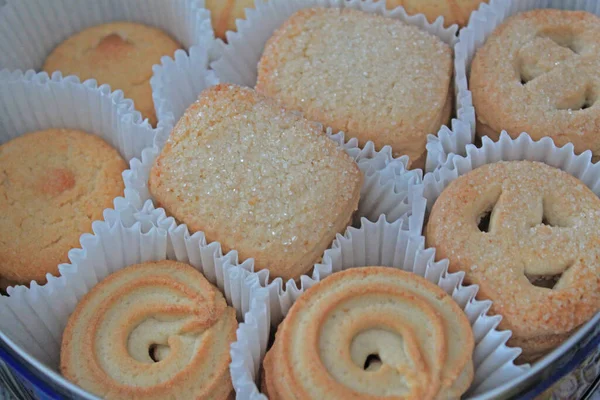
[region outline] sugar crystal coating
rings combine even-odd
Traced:
[[[302,111],[308,119],[314,120],[358,138],[361,145],[371,140],[379,147],[390,144],[396,155],[407,155],[421,167],[424,160],[426,135],[437,131],[449,117],[451,109],[450,83],[452,72],[452,52],[448,45],[435,36],[419,28],[394,19],[350,9],[316,8],[298,11],[274,34],[267,44],[258,68],[257,91],[277,98],[290,108]]]
[[[225,251],[237,249],[242,259],[255,258],[257,269],[268,268],[275,277],[294,278],[308,271],[338,233],[343,231],[357,207],[363,177],[356,163],[314,125],[251,90],[231,85],[219,85],[204,92],[179,121],[152,170],[149,185],[152,195],[167,211],[194,231],[204,231],[209,241],[220,241]]]

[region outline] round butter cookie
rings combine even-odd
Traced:
[[[436,247],[439,259],[450,259],[450,271],[464,271],[467,282],[479,285],[478,297],[493,300],[491,312],[502,315],[501,328],[512,330],[513,335],[509,343],[524,349],[519,361],[534,361],[558,345],[578,327],[600,310],[600,199],[582,182],[565,172],[542,163],[527,161],[511,161],[485,165],[458,178],[448,186],[434,204],[426,230],[427,246]]]
[[[94,79],[100,84],[109,84],[112,90],[122,89],[125,97],[134,101],[135,107],[154,127],[157,123],[150,83],[152,75],[152,66],[159,63],[162,56],[171,56],[182,47],[164,32],[156,28],[132,22],[117,22],[93,26],[70,37],[56,47],[49,55],[42,69],[50,74],[56,71],[62,72],[63,76],[76,75],[82,80]]]
[[[94,394],[107,399],[233,399],[233,389],[229,372],[229,345],[234,341],[237,324],[235,310],[227,305],[222,293],[207,281],[202,274],[189,265],[165,260],[130,266],[111,275],[94,287],[79,303],[70,318],[63,336],[61,351],[61,373],[69,380]]]
[[[444,17],[444,24],[447,28],[455,23],[462,27],[467,25],[471,14],[474,11],[480,6],[480,4],[488,1],[478,0],[387,0],[386,4],[388,9],[393,9],[399,6],[403,6],[409,15],[418,14],[424,14],[429,22],[432,23],[440,16]]]
[[[412,168],[421,168],[425,164],[427,135],[438,131],[450,118],[452,107],[451,77],[453,69],[451,48],[439,38],[419,28],[394,19],[346,8],[314,8],[299,10],[281,26],[268,41],[258,67],[257,91],[279,100],[288,109],[302,111],[307,119],[319,122],[358,139],[360,146],[372,140],[378,148],[391,144],[395,156],[409,155]]]
[[[3,284],[29,284],[33,279],[40,284],[46,283],[46,274],[58,275],[58,264],[68,262],[67,254],[70,249],[78,247],[81,234],[91,232],[92,221],[101,219],[103,211],[111,206],[114,198],[123,194],[124,186],[121,174],[128,167],[118,152],[97,136],[76,130],[52,129],[22,135],[0,146],[0,227],[0,274]]]
[[[332,275],[307,290],[295,303],[278,329],[273,347],[268,352],[263,364],[264,370],[262,388],[271,400],[296,399],[318,399],[397,398],[421,400],[442,398],[457,399],[467,390],[473,379],[472,353],[474,346],[474,338],[469,321],[456,302],[440,288],[418,275],[387,267],[363,267],[349,269]]]
[[[600,105],[597,101],[600,93],[600,18],[588,12],[541,9],[521,13],[509,18],[495,30],[476,54],[472,65],[469,84],[477,117],[477,131],[480,136],[489,136],[496,141],[504,129],[514,138],[526,131],[535,141],[546,136],[550,136],[558,147],[572,142],[577,153],[591,149],[596,159],[600,154]]]
[[[298,278],[310,270],[339,233],[344,232],[358,206],[363,177],[358,165],[318,127],[296,114],[288,112],[275,102],[247,88],[222,84],[206,89],[197,101],[188,108],[173,130],[168,141],[151,169],[148,186],[154,198],[168,213],[187,225],[192,232],[203,231],[208,241],[218,241],[225,252],[237,250],[241,259],[254,258],[256,269],[268,269],[273,277],[280,277],[286,280]]]
[[[245,8],[254,8],[255,5],[254,0],[205,0],[206,8],[210,10],[211,14],[211,19],[214,31],[216,36],[226,41],[226,31],[236,31],[236,19],[245,19]]]

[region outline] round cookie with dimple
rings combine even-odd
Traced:
[[[207,281],[202,274],[187,264],[164,260],[140,264],[122,269],[100,282],[80,301],[70,318],[63,335],[60,368],[63,375],[72,382],[105,399],[191,399],[223,400],[235,398],[229,370],[230,357],[228,348],[235,339],[237,324],[235,309],[228,306],[221,292]]]
[[[268,41],[258,67],[257,91],[277,99],[290,109],[302,111],[307,119],[316,121],[357,138],[361,146],[372,140],[378,148],[391,144],[395,156],[408,155],[413,167],[423,167],[425,162],[427,134],[435,133],[450,117],[452,106],[451,80],[452,72],[452,49],[439,38],[419,28],[394,19],[347,8],[315,8],[299,10],[281,26]]]
[[[444,16],[444,25],[449,26],[456,23],[460,26],[466,26],[469,20],[471,13],[479,7],[481,3],[488,1],[486,0],[387,0],[386,4],[389,10],[399,6],[403,6],[408,14],[424,14],[430,23],[434,23],[439,16]]]
[[[97,136],[76,130],[52,129],[23,135],[0,146],[0,227],[0,276],[5,283],[29,284],[32,279],[41,284],[46,283],[46,273],[58,275],[58,264],[68,262],[67,254],[69,250],[78,246],[81,234],[91,231],[92,221],[101,219],[104,209],[111,207],[113,199],[123,193],[124,187],[121,174],[128,166],[118,152]]]
[[[600,199],[582,182],[565,172],[542,163],[527,161],[512,161],[484,165],[456,179],[442,193],[433,206],[426,231],[427,246],[436,247],[438,258],[449,258],[451,271],[464,271],[467,282],[479,285],[479,297],[492,300],[492,312],[503,316],[501,328],[512,330],[511,344],[524,349],[520,361],[534,361],[564,341],[573,331],[600,310],[600,236],[597,229],[600,224]]]
[[[100,84],[109,84],[112,90],[122,89],[125,97],[133,100],[136,109],[153,125],[157,123],[150,83],[152,75],[152,66],[160,63],[161,56],[172,56],[181,46],[164,32],[156,28],[132,22],[116,22],[96,26],[86,29],[70,37],[56,47],[49,55],[44,63],[43,70],[49,73],[60,70],[63,75],[77,75],[81,80],[94,79]]]
[[[264,369],[262,390],[271,400],[296,399],[343,399],[371,398],[434,399],[441,398],[458,399],[469,387],[473,378],[472,354],[474,346],[474,338],[469,321],[456,302],[439,287],[415,274],[389,267],[361,267],[338,272],[311,287],[294,304],[278,329],[273,347],[268,352],[263,364]]]
[[[536,140],[549,135],[559,147],[571,142],[578,153],[591,149],[596,159],[600,154],[600,105],[597,101],[600,94],[600,18],[588,12],[548,9],[540,9],[521,13],[509,18],[493,32],[484,45],[477,51],[472,64],[469,84],[477,117],[477,131],[480,136],[489,136],[494,140],[498,139],[501,131],[505,130],[514,138],[525,131]]]

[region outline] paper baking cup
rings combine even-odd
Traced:
[[[93,234],[84,234],[81,239],[82,248],[69,251],[70,264],[59,265],[60,277],[49,277],[47,285],[42,286],[32,283],[30,288],[19,286],[8,290],[9,296],[0,297],[0,330],[14,342],[37,360],[37,367],[53,380],[78,393],[83,391],[60,376],[58,372],[62,334],[70,316],[80,299],[106,276],[130,265],[150,261],[170,259],[190,264],[202,273],[225,294],[229,304],[235,307],[239,318],[249,309],[251,286],[245,286],[245,279],[250,273],[237,267],[237,257],[234,251],[224,256],[217,244],[207,244],[202,234],[186,235],[182,229],[168,229],[172,219],[166,218],[162,209],[155,209],[150,205],[140,210],[130,207],[123,207],[118,211],[107,209],[104,214],[105,221],[93,223]],[[168,240],[175,237],[179,240]]]
[[[134,110],[132,101],[123,98],[123,93],[119,90],[112,92],[108,85],[98,86],[93,79],[80,83],[77,77],[71,76],[63,78],[60,73],[54,73],[51,78],[45,73],[26,72],[2,70],[0,74],[0,145],[25,133],[53,128],[79,129],[98,136],[117,149],[125,161],[135,157],[141,157],[143,149],[153,146],[155,137],[158,131],[142,120],[140,113]]]
[[[219,57],[221,48],[216,40],[209,51],[200,46],[193,46],[189,51],[189,55],[183,51],[177,51],[174,58],[162,57],[161,64],[153,66],[153,75],[150,81],[158,122],[159,120],[172,128],[191,104],[196,100],[203,89],[219,83],[215,73],[208,68],[211,62]]]
[[[464,273],[448,273],[448,260],[435,262],[435,249],[425,249],[425,237],[411,233],[404,218],[389,224],[383,215],[376,223],[363,219],[360,229],[350,228],[344,236],[338,236],[332,248],[326,251],[322,263],[316,266],[312,281],[305,281],[305,286],[297,291],[283,290],[275,283],[266,286],[255,276],[249,277],[249,281],[254,280],[255,287],[252,306],[246,316],[245,323],[240,326],[237,332],[237,341],[232,346],[232,357],[231,372],[238,399],[266,399],[265,395],[260,394],[255,382],[259,372],[260,363],[264,356],[269,336],[269,326],[276,327],[302,293],[317,282],[338,271],[361,266],[389,266],[418,274],[445,290],[464,310],[471,324],[475,339],[473,358],[475,370],[474,381],[465,397],[476,396],[524,373],[529,367],[515,365],[513,361],[521,353],[520,349],[507,347],[506,343],[511,335],[511,331],[500,331],[496,329],[501,320],[500,316],[490,316],[486,314],[491,305],[491,301],[479,301],[475,299],[478,289],[477,285],[463,286]]]
[[[483,45],[492,32],[509,17],[518,13],[533,9],[548,8],[571,10],[584,10],[600,16],[600,2],[593,0],[491,0],[488,4],[484,3],[471,16],[468,26],[460,31],[458,41],[455,47],[455,82],[457,93],[457,112],[462,123],[454,126],[451,132],[445,131],[446,138],[442,138],[438,135],[439,141],[432,140],[429,148],[432,158],[439,160],[438,165],[443,164],[450,153],[466,155],[465,143],[472,143],[475,134],[476,124],[476,111],[473,106],[472,95],[469,89],[468,81],[471,63],[475,54]]]
[[[69,0],[6,0],[6,5],[0,13],[0,69],[21,70],[33,69],[39,71],[49,53],[59,44],[72,35],[84,29],[104,23],[120,21],[136,22],[159,28],[169,34],[181,44],[183,48],[191,52],[194,60],[205,57],[204,53],[214,54],[215,41],[209,11],[205,9],[203,0]],[[162,64],[169,62],[163,58]],[[173,53],[164,56],[174,57]],[[186,54],[183,50],[177,52]]]
[[[250,87],[255,87],[257,79],[257,66],[263,53],[266,42],[278,28],[298,10],[312,7],[339,8],[350,8],[372,13],[399,20],[418,27],[438,37],[450,46],[454,46],[456,39],[457,25],[444,29],[443,17],[439,17],[433,24],[429,23],[423,14],[409,16],[402,7],[398,7],[393,10],[386,9],[384,0],[279,0],[261,1],[257,0],[255,9],[246,9],[246,19],[237,21],[237,32],[227,32],[227,44],[222,48],[223,56],[211,65],[216,72],[221,82],[229,82]]]

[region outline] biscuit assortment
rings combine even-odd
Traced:
[[[221,83],[205,90],[178,120],[152,168],[147,187],[155,202],[180,223],[220,244],[224,253],[235,249],[241,260],[254,259],[255,270],[268,270],[271,277],[300,281],[319,261],[336,236],[347,230],[358,207],[364,177],[356,162],[323,133],[323,126],[344,132],[363,146],[370,141],[378,148],[390,144],[395,156],[408,155],[412,169],[425,167],[427,135],[448,123],[453,111],[453,49],[436,36],[409,23],[350,8],[306,8],[294,13],[269,39],[259,62],[256,88]],[[492,300],[492,312],[503,316],[502,327],[512,331],[511,345],[523,348],[522,362],[533,362],[551,351],[600,310],[597,224],[600,218],[600,199],[585,184],[566,173],[542,163],[517,161],[489,163],[455,180],[434,203],[425,232],[427,245],[436,248],[439,259],[449,259],[450,272],[463,271],[466,282],[479,285],[478,298]],[[398,395],[408,398],[459,398],[470,388],[474,375],[474,334],[464,311],[442,289],[415,274],[384,267],[365,267],[335,273],[301,295],[284,318],[263,363],[262,391],[272,399],[349,397]],[[229,346],[235,339],[236,315],[219,290],[189,265],[164,260],[127,267],[99,282],[77,305],[63,334],[60,369],[66,379],[104,398],[233,398]],[[596,134],[596,33],[600,19],[590,13],[537,9],[508,19],[475,55],[470,76],[479,135],[498,139],[502,128],[514,135],[526,130],[535,139],[550,135],[558,145],[573,143],[577,153],[590,148],[597,157]],[[54,130],[29,134],[0,146],[0,192],[6,199],[0,230],[13,241],[0,241],[0,281],[2,285],[44,283],[47,272],[56,275],[69,249],[123,190],[120,173],[127,167],[115,150],[93,136],[73,130]],[[159,29],[123,22],[91,27],[67,39],[47,57],[43,69],[95,79],[125,93],[152,124],[156,124],[150,84],[152,66],[164,55],[171,55],[180,45]],[[408,12],[423,12],[430,21],[443,14],[447,24],[464,24],[481,1],[388,2],[388,8],[402,3]],[[216,35],[223,38],[253,1],[208,2]],[[17,168],[22,157],[28,158],[29,171]]]

